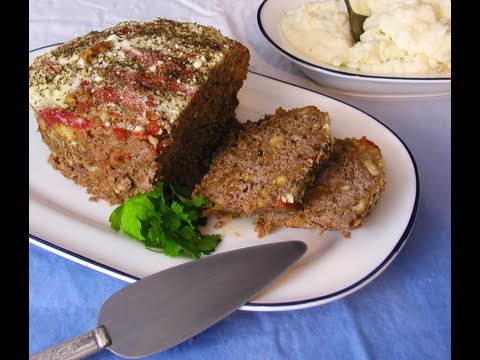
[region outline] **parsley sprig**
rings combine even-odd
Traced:
[[[214,251],[221,239],[220,235],[203,235],[197,227],[205,224],[205,218],[201,217],[201,209],[209,203],[208,199],[201,197],[191,198],[174,189],[171,185],[167,185],[163,182],[158,182],[153,191],[135,196],[113,210],[109,218],[110,226],[117,231],[121,230],[127,235],[144,243],[146,248],[155,251],[162,252],[166,255],[172,257],[183,255],[196,259],[200,258],[201,254],[209,254]]]

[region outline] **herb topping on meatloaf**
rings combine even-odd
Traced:
[[[237,93],[246,78],[249,58],[249,50],[238,42],[225,37],[215,28],[194,23],[184,23],[166,19],[159,19],[149,22],[127,21],[102,31],[94,31],[65,43],[35,59],[29,69],[29,101],[37,120],[42,138],[52,152],[48,162],[68,178],[87,188],[93,199],[101,198],[111,203],[120,203],[134,195],[152,190],[152,184],[161,179],[192,188],[208,167],[212,153],[235,121],[235,109],[238,104]]]

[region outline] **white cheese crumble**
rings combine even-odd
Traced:
[[[32,66],[30,73],[29,102],[37,110],[46,107],[66,108],[84,100],[85,90],[78,99],[76,94],[68,97],[68,103],[64,102],[67,96],[78,91],[81,83],[87,81],[86,89],[90,91],[90,96],[99,93],[97,99],[102,99],[103,82],[107,85],[112,85],[118,91],[116,84],[110,84],[110,79],[105,70],[108,66],[113,65],[112,73],[129,78],[131,72],[146,71],[157,73],[164,71],[171,71],[172,66],[175,70],[172,76],[164,74],[166,81],[176,82],[175,91],[152,90],[153,102],[160,104],[153,109],[165,122],[162,129],[158,130],[159,135],[171,128],[171,124],[175,123],[183,110],[189,103],[192,95],[206,78],[209,69],[214,67],[224,57],[221,52],[213,48],[203,46],[201,41],[182,41],[175,43],[159,30],[158,35],[129,36],[122,34],[112,34],[99,40],[88,49],[83,45],[82,51],[72,46],[60,56],[54,57],[59,53],[49,52],[40,57],[51,62],[53,70],[43,64],[37,67]],[[110,118],[109,112],[111,107],[120,105],[108,102],[100,105],[101,109],[110,109],[102,112],[91,108],[86,116],[93,116],[106,127],[113,126],[135,132],[142,132],[146,129],[142,125],[129,124],[133,119],[127,119],[118,123]],[[208,32],[202,27],[193,26],[178,30],[186,39],[194,33],[209,36],[211,40],[218,40],[221,45],[226,40],[220,35]],[[144,94],[134,92],[129,101],[136,103],[139,98],[141,106],[145,105]],[[102,44],[95,49],[95,45],[105,41],[111,42],[111,48],[107,48]],[[120,104],[126,100],[120,88]],[[180,62],[180,71],[176,71],[177,62]],[[200,52],[206,54],[197,56]],[[93,87],[87,84],[93,82]],[[135,21],[131,25],[138,25]],[[161,56],[160,60],[154,56]],[[118,81],[118,77],[111,81]],[[146,68],[141,67],[146,63]],[[181,71],[184,66],[186,71]],[[52,71],[58,71],[57,75]]]
[[[51,106],[63,108],[67,108],[68,106],[65,102],[65,97],[70,93],[75,91],[84,77],[79,74],[78,73],[71,83],[65,82],[59,82],[58,78],[54,79],[51,84],[43,84],[33,85],[29,87],[29,101],[35,108],[47,106]]]

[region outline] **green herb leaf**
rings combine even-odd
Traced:
[[[162,182],[158,182],[153,191],[133,197],[113,210],[109,218],[110,226],[117,231],[122,230],[125,234],[144,243],[146,248],[154,251],[161,252],[168,256],[174,257],[182,255],[197,259],[203,254],[207,255],[214,251],[221,240],[220,235],[204,235],[199,230],[199,226],[204,225],[206,220],[201,214],[202,208],[210,203],[208,199],[201,197],[196,197],[192,199],[182,191]]]
[[[123,204],[123,209],[120,221],[120,226],[124,233],[139,240],[145,240],[146,236],[144,226],[144,222],[155,216],[155,208],[152,202],[144,195],[139,195],[132,198]]]
[[[111,227],[115,230],[117,231],[120,230],[121,225],[120,224],[121,220],[121,216],[123,209],[123,205],[120,205],[112,212],[109,218],[109,222],[111,223]]]
[[[215,235],[211,235],[203,236],[201,240],[198,244],[198,247],[201,252],[205,254],[209,254],[214,251],[214,250],[221,240],[221,239],[220,235],[214,234]]]

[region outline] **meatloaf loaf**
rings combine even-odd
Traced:
[[[151,191],[155,182],[161,179],[192,189],[208,168],[212,153],[218,146],[232,125],[236,123],[235,110],[238,103],[237,94],[246,78],[250,55],[248,49],[237,41],[225,37],[214,28],[193,23],[183,23],[165,19],[147,22],[127,21],[102,31],[94,31],[67,42],[36,58],[29,69],[29,101],[38,123],[38,129],[43,140],[50,150],[49,163],[66,177],[85,187],[92,200],[103,199],[112,204],[118,204],[139,193]]]
[[[204,211],[205,216],[211,213],[236,216],[246,216],[267,211],[292,211],[302,203],[305,191],[312,183],[315,177],[314,173],[320,164],[327,159],[331,152],[333,139],[331,135],[329,114],[321,111],[313,105],[289,110],[278,108],[274,114],[268,115],[257,121],[248,121],[232,128],[226,140],[213,157],[210,168],[194,191],[194,195],[208,197],[212,205]]]
[[[363,136],[361,139],[350,138],[342,139],[336,139],[333,152],[329,159],[318,173],[315,180],[315,185],[306,195],[302,209],[291,213],[268,212],[257,216],[255,220],[256,230],[260,238],[271,232],[273,227],[277,225],[298,228],[312,228],[320,230],[342,230],[344,237],[349,237],[351,229],[358,228],[362,223],[364,217],[368,215],[375,206],[385,187],[386,181],[381,151],[377,145]]]

